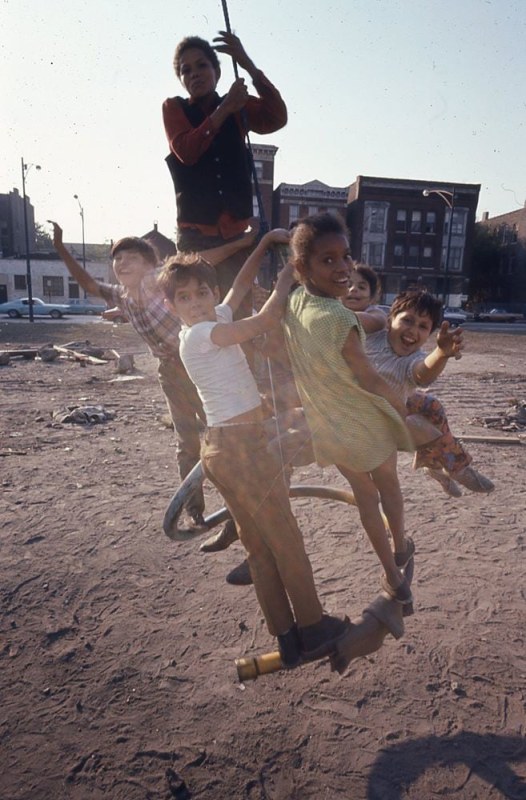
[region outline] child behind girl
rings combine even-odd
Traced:
[[[402,604],[409,604],[412,600],[411,590],[402,570],[414,554],[414,543],[405,534],[403,501],[396,470],[397,450],[413,450],[410,435],[404,421],[406,414],[405,405],[371,365],[364,351],[365,334],[355,314],[344,307],[340,300],[347,295],[352,262],[346,230],[342,221],[331,214],[321,214],[301,219],[291,234],[292,263],[302,284],[289,298],[284,324],[286,342],[308,425],[311,431],[316,461],[323,466],[333,463],[351,484],[363,525],[385,571],[382,581],[383,589]],[[380,498],[394,542],[393,554],[379,507]]]
[[[377,274],[369,266],[358,264],[351,273],[348,296],[343,301],[345,306],[357,314],[368,336],[365,347],[376,368],[400,395],[407,398],[406,404],[408,415],[421,415],[440,431],[440,436],[428,444],[417,447],[413,463],[413,469],[423,468],[427,475],[436,480],[448,495],[458,498],[462,494],[459,483],[471,491],[481,493],[490,493],[494,488],[494,484],[471,466],[472,457],[450,431],[446,413],[440,401],[434,395],[421,391],[413,391],[420,385],[429,383],[429,374],[425,382],[420,372],[427,355],[420,349],[439,324],[441,304],[432,296],[422,292],[407,292],[395,298],[389,320],[381,309],[374,305],[379,293],[380,284]],[[412,346],[401,352],[396,331],[407,313],[423,312],[426,335],[415,340]],[[442,370],[447,362],[444,358],[440,363]]]

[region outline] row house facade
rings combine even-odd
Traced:
[[[423,180],[393,179],[359,175],[348,190],[347,217],[353,258],[374,268],[381,276],[385,303],[390,303],[397,293],[413,285],[423,287],[442,298],[447,305],[459,306],[467,297],[468,277],[477,206],[480,188],[479,184],[456,184]]]

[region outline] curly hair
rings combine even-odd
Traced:
[[[342,218],[333,213],[325,212],[306,217],[299,220],[295,223],[291,233],[290,246],[292,257],[292,262],[299,273],[299,265],[307,265],[316,241],[323,236],[333,234],[348,236],[348,230]]]
[[[442,302],[437,298],[425,290],[410,289],[397,295],[392,303],[389,315],[389,319],[391,319],[399,314],[409,310],[421,315],[427,315],[431,318],[432,324],[431,333],[440,325],[442,317]]]
[[[197,253],[180,253],[171,257],[165,262],[157,280],[158,285],[169,300],[173,301],[177,289],[188,284],[191,279],[196,279],[199,284],[205,283],[213,290],[218,286],[216,271],[213,266]]]
[[[173,62],[175,73],[179,79],[181,75],[181,59],[184,52],[189,49],[194,48],[202,50],[205,56],[211,63],[214,69],[220,73],[220,63],[216,52],[209,42],[197,36],[189,36],[181,40],[176,47]]]

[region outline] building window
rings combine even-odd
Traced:
[[[419,246],[415,245],[411,245],[409,248],[409,252],[408,267],[415,267],[419,266],[419,260],[420,250]]]
[[[430,267],[431,265],[433,254],[433,248],[428,246],[423,248],[422,259],[423,263],[421,264],[425,267]]]
[[[420,211],[412,211],[411,216],[411,233],[421,233],[421,216],[422,216]]]
[[[452,235],[462,236],[465,232],[467,213],[467,209],[454,209],[453,214]],[[449,221],[451,217],[451,209],[448,209],[445,219],[444,228],[445,235],[449,233]]]
[[[253,212],[253,216],[255,217],[259,217],[259,208],[258,199],[256,195],[253,195],[252,198]]]
[[[70,299],[80,299],[80,289],[79,284],[70,279],[68,283],[68,295]]]
[[[319,210],[318,206],[313,206],[309,205],[308,208],[308,214],[309,216],[313,215],[318,214],[320,209]]]
[[[398,232],[405,232],[407,228],[407,210],[398,209],[396,217],[395,230]]]
[[[387,215],[388,204],[384,203],[379,203],[370,201],[366,201],[364,211],[364,230],[373,233],[381,233],[385,232]]]
[[[426,213],[425,230],[425,234],[435,234],[436,230],[436,212],[432,211]]]
[[[384,267],[384,243],[366,243],[362,245],[361,262],[372,267]]]
[[[405,246],[402,244],[395,244],[393,254],[393,266],[403,266],[405,263]]]
[[[294,204],[289,206],[289,224],[299,219],[299,205]]]
[[[451,246],[449,254],[449,259],[447,267],[448,272],[462,272],[463,251],[463,247],[455,247]],[[442,248],[442,265],[445,269],[446,261],[446,252],[447,248]]]
[[[14,290],[27,291],[27,280],[25,275],[18,275],[14,274]]]
[[[254,167],[257,179],[262,180],[264,176],[263,175],[263,162],[261,161],[255,160],[254,163]]]
[[[49,297],[54,296],[64,297],[64,280],[62,276],[43,276],[42,279],[43,290],[45,295]]]

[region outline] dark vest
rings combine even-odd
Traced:
[[[228,212],[238,219],[249,219],[253,213],[251,177],[248,152],[234,115],[230,115],[214,138],[209,148],[194,165],[184,165],[172,152],[165,158],[174,183],[177,208],[177,218],[179,222],[214,225],[218,220],[222,212]],[[187,100],[178,97],[186,116],[194,128],[199,126],[206,117],[198,105],[192,104]],[[216,108],[223,98],[217,97]]]

